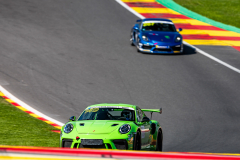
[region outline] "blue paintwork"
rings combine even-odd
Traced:
[[[153,18],[147,18],[145,19],[137,20],[137,23],[132,27],[131,32],[131,37],[130,42],[131,40],[131,45],[135,45],[137,47],[137,51],[145,53],[162,54],[171,54],[182,53],[183,51],[183,43],[181,34],[176,30],[177,31],[172,31],[168,32],[164,31],[146,31],[142,30],[142,24],[147,21],[159,21],[168,23],[172,23],[172,25],[174,25],[171,20],[167,19]],[[179,37],[182,39],[178,42],[175,42],[175,41],[177,37]],[[147,36],[147,40],[143,40],[143,36]],[[179,32],[183,29],[179,28]]]

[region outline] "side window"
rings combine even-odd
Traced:
[[[140,122],[142,121],[144,114],[143,113],[139,107],[137,107],[137,121]]]

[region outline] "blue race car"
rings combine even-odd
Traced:
[[[131,30],[131,36],[130,41],[132,46],[136,45],[138,53],[139,52],[145,53],[164,54],[171,54],[182,53],[183,51],[183,43],[182,36],[178,33],[183,30],[180,27],[178,31],[177,31],[172,21],[167,19],[153,18],[145,18],[147,19],[142,19],[138,20]]]

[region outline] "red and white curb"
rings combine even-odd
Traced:
[[[68,159],[82,159],[87,157],[91,159],[105,158],[118,159],[148,159],[146,160],[155,159],[172,159],[176,160],[176,159],[203,160],[216,160],[214,159],[223,160],[240,160],[240,158],[239,154],[226,155],[222,154],[213,154],[195,153],[173,152],[156,152],[138,151],[134,151],[112,150],[102,150],[84,149],[80,149],[58,148],[54,148],[32,147],[18,147],[4,146],[0,146],[0,159],[2,159],[4,155],[12,158],[13,160],[15,155],[20,153],[25,157],[29,157],[29,155],[33,155],[33,159],[45,159],[48,157],[57,156],[68,157]],[[43,158],[43,154],[44,155],[46,156]],[[20,158],[23,159],[28,159],[26,158]]]
[[[14,96],[1,86],[0,87],[0,96],[4,98],[7,101],[17,108],[27,113],[31,116],[36,118],[49,124],[53,126],[58,129],[62,129],[61,128],[64,124],[58,121],[47,116],[31,107]]]

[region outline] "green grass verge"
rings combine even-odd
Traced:
[[[240,20],[239,22],[240,16],[240,0],[174,0],[175,2],[184,7],[192,11],[197,13],[214,20],[222,23],[234,26],[240,28]]]
[[[59,147],[59,133],[52,132],[51,130],[57,130],[56,128],[44,122],[33,117],[21,110],[12,105],[5,100],[1,97],[0,98],[0,145],[24,146],[31,146],[52,147]]]

